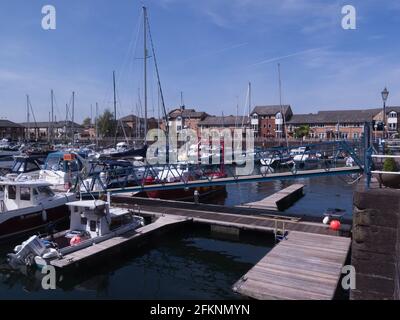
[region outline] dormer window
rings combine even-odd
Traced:
[[[277,113],[275,118],[278,119],[282,119],[282,116],[280,112],[278,113]]]
[[[397,113],[393,111],[389,113],[389,118],[397,118]]]
[[[257,115],[256,113],[252,115],[253,120],[254,119],[258,119],[258,113]]]

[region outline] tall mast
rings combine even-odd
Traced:
[[[143,9],[144,21],[144,107],[145,111],[144,118],[144,138],[146,141],[147,131],[147,9],[144,5]]]
[[[115,134],[115,145],[117,142],[118,127],[117,118],[117,112],[116,107],[117,109],[116,91],[116,84],[115,75],[115,71],[113,71],[113,98],[114,112],[114,116]]]
[[[30,114],[29,99],[29,95],[26,96],[27,100],[27,135],[26,135],[28,142],[30,139]]]
[[[68,104],[66,104],[66,115],[64,127],[65,129],[65,141],[69,140],[68,139]]]
[[[249,82],[249,88],[248,86],[249,94],[249,99],[248,104],[249,102],[248,109],[248,115],[250,118],[251,108],[251,82]]]
[[[54,130],[53,125],[54,127],[54,93],[52,89],[51,92],[51,117],[50,134],[50,141],[53,142],[53,138]]]
[[[98,104],[96,101],[96,111],[95,126],[95,134],[96,146],[98,146]]]
[[[116,93],[116,84],[115,75],[115,71],[113,71],[113,88],[114,102],[113,100],[114,108],[114,120],[116,124],[117,121],[117,112],[116,107],[117,109]]]
[[[75,128],[74,127],[74,119],[75,103],[75,93],[73,90],[72,95],[72,115],[71,119],[72,123],[71,122],[72,132],[72,142],[74,143],[75,138],[74,133]]]
[[[278,67],[279,85],[279,91],[280,107],[283,123],[281,129],[281,137],[285,136],[285,139],[287,147],[289,147],[289,144],[287,139],[286,132],[285,133],[286,127],[285,129],[286,123],[285,116],[282,104],[282,91],[281,74],[280,63],[278,63]]]

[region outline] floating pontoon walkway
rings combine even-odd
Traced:
[[[264,175],[260,174],[256,175],[239,176],[223,178],[188,181],[184,182],[165,183],[145,185],[140,185],[131,187],[110,189],[105,190],[99,193],[109,192],[111,194],[139,192],[159,190],[168,190],[184,188],[191,188],[209,186],[213,186],[233,184],[242,183],[263,182],[278,180],[286,180],[302,178],[311,178],[321,176],[344,175],[348,175],[360,172],[364,170],[358,166],[352,167],[342,167],[295,171],[297,172],[290,172],[272,173]],[[91,194],[83,192],[82,195],[85,196]],[[93,192],[93,194],[97,194],[97,192]]]
[[[105,254],[114,249],[118,249],[120,246],[131,244],[136,241],[141,241],[156,233],[167,230],[173,227],[190,221],[190,219],[172,216],[158,218],[155,222],[135,230],[91,246],[64,256],[63,258],[51,261],[50,264],[57,268],[65,268],[73,265],[77,265],[90,259],[96,257],[94,256]]]
[[[280,215],[272,211],[234,207],[227,207],[218,205],[198,204],[168,200],[137,198],[128,198],[113,197],[113,202],[118,203],[118,205],[132,209],[139,215],[153,217],[159,217],[164,215],[178,216],[181,218],[190,218],[193,222],[211,225],[235,228],[243,230],[267,232],[284,231],[298,231],[329,235],[339,235],[338,231],[333,231],[329,227],[320,222],[316,222],[302,221],[300,217],[295,217]],[[343,223],[341,229],[342,233],[348,234],[350,226]]]
[[[259,201],[244,204],[238,207],[256,208],[259,209],[263,209],[275,211],[283,211],[291,206],[298,200],[303,196],[303,192],[304,184],[293,184],[288,187],[277,192],[272,195],[265,198]]]
[[[290,231],[287,239],[280,242],[259,262],[232,287],[234,291],[248,297],[261,300],[273,299],[296,300],[330,300],[334,298],[339,279],[348,254],[351,242],[349,238]]]

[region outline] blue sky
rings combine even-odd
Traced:
[[[398,79],[400,75],[400,43],[397,39],[400,22],[400,3],[396,0],[350,0],[346,1],[324,0],[117,0],[0,0],[0,117],[16,121],[26,121],[25,94],[30,95],[37,122],[47,120],[50,109],[50,89],[54,89],[56,100],[55,116],[59,119],[65,119],[65,106],[70,100],[72,90],[76,91],[76,118],[79,122],[90,113],[90,105],[98,102],[101,111],[112,106],[112,70],[117,71],[118,103],[118,116],[130,114],[137,107],[139,91],[143,90],[141,7],[144,3],[148,9],[167,109],[180,105],[180,92],[184,91],[185,105],[217,115],[236,114],[236,106],[239,102],[239,113],[244,114],[248,81],[252,81],[252,105],[279,104],[277,62],[281,63],[283,87],[283,102],[291,104],[295,113],[308,113],[320,110],[377,107],[382,105],[380,92],[386,85],[390,91],[389,104],[400,105],[400,88]],[[153,61],[149,60],[149,116],[158,115],[159,107]],[[41,8],[49,3],[57,9],[57,30],[45,31],[41,28]],[[341,7],[351,3],[357,10],[357,30],[343,30],[341,26]]]

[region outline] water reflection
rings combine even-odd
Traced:
[[[229,240],[210,235],[209,230],[202,227],[191,230],[184,230],[165,236],[160,240],[140,249],[133,249],[129,252],[85,270],[79,270],[73,274],[57,274],[57,289],[50,291],[42,290],[41,283],[43,275],[39,271],[26,269],[19,272],[12,270],[3,262],[0,271],[0,298],[35,299],[45,298],[56,299],[230,299],[242,298],[232,292],[231,286],[261,258],[269,251],[272,246],[271,238],[245,235],[236,240]],[[6,256],[3,248],[1,256]]]

